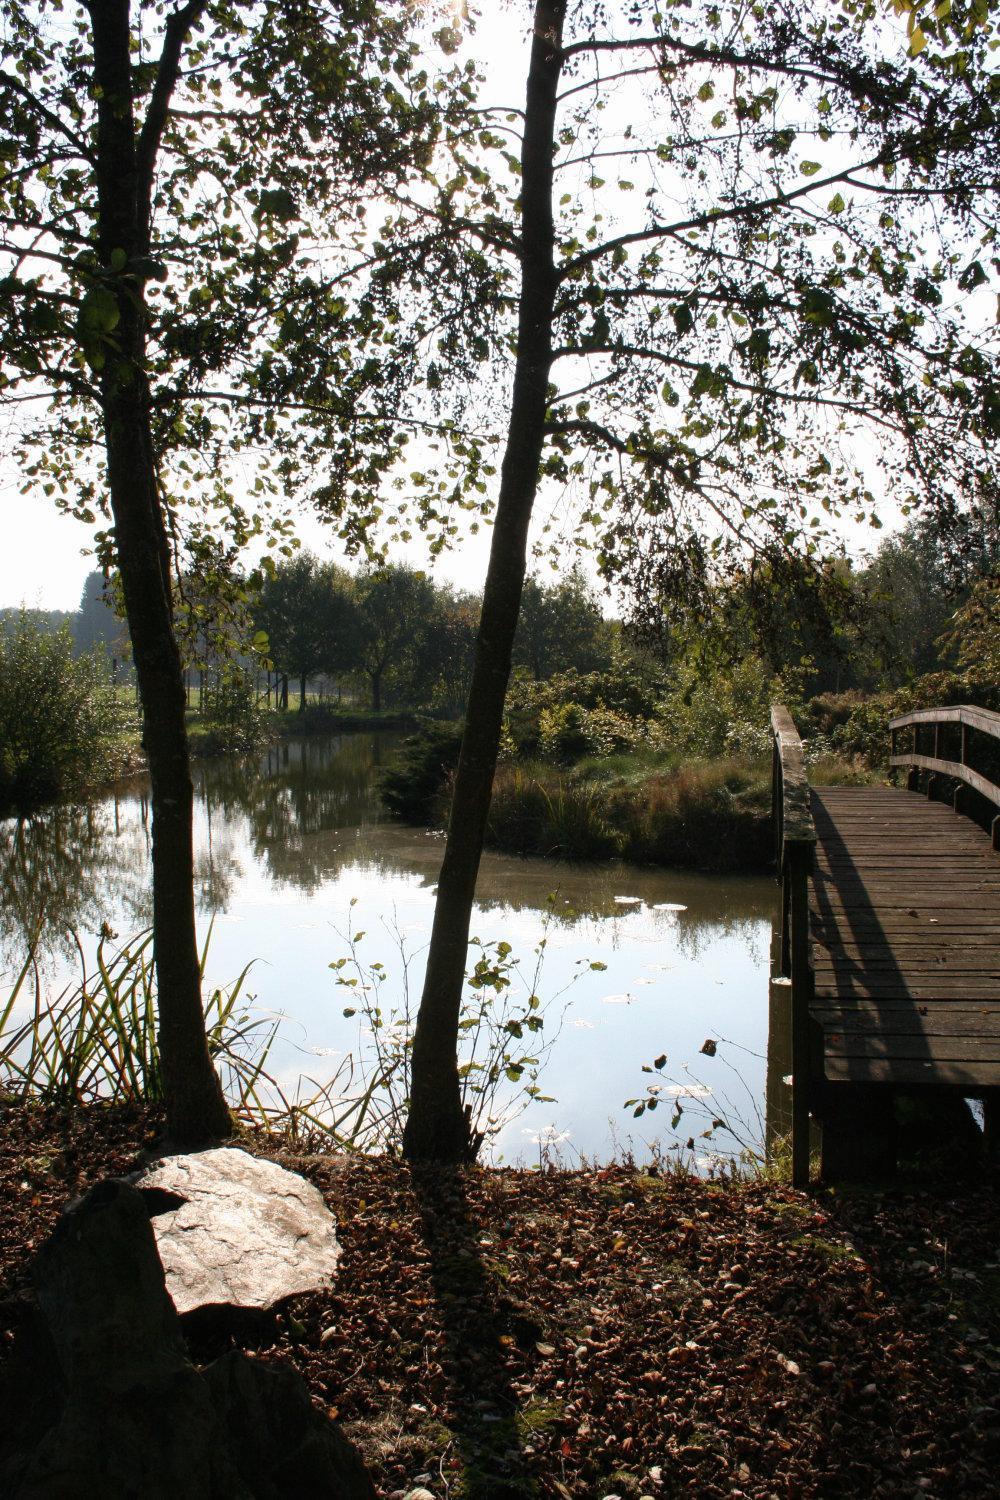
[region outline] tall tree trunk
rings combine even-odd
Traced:
[[[289,682],[287,674],[282,674],[281,685],[281,709],[286,712],[288,708]]]
[[[180,1143],[228,1137],[233,1124],[209,1055],[204,1025],[193,894],[192,789],[186,731],[183,673],[172,621],[169,545],[160,500],[150,417],[150,399],[145,360],[145,297],[140,263],[149,251],[147,184],[141,164],[134,119],[128,0],[96,0],[91,4],[98,111],[97,156],[99,255],[119,312],[112,343],[106,343],[101,389],[109,487],[118,560],[133,648],[151,782],[154,950],[159,1000],[159,1040],[168,1131]]]
[[[299,713],[304,712],[306,707],[306,689],[307,679],[305,675],[301,673],[300,678],[300,688]]]
[[[527,541],[542,448],[552,354],[552,317],[556,283],[552,202],[553,153],[558,84],[562,66],[561,43],[566,0],[536,0],[522,149],[521,274],[517,355],[508,432],[461,750],[456,774],[447,841],[440,875],[425,979],[414,1038],[411,1069],[411,1104],[402,1142],[407,1158],[454,1161],[473,1156],[476,1148],[462,1109],[457,1064],[458,1031],[471,915],[499,747],[503,712],[526,565]]]

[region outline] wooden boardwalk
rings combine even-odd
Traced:
[[[772,984],[790,997],[793,1180],[808,1181],[810,1120],[821,1125],[823,1176],[878,1175],[895,1161],[895,1097],[900,1094],[979,1098],[985,1111],[987,1159],[1000,1153],[1000,813],[993,819],[992,836],[961,812],[971,794],[986,797],[985,807],[1000,808],[1000,787],[970,765],[975,737],[1000,745],[1000,715],[963,707],[917,711],[893,722],[893,766],[909,767],[909,789],[875,786],[809,788],[801,741],[786,709],[773,710],[775,819],[782,892],[781,932]],[[920,780],[930,774],[929,794],[952,790],[952,806],[919,792]],[[902,731],[912,731],[912,750],[896,755]],[[934,732],[933,756],[924,753],[920,736]]]
[[[829,1083],[945,1086],[974,1093],[1000,1087],[1000,857],[992,850],[990,836],[946,805],[902,789],[837,787],[811,790],[817,841],[809,894],[814,990],[809,1012],[821,1035],[822,1077]]]

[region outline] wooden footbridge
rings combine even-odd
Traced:
[[[824,1177],[879,1175],[894,1164],[894,1096],[939,1093],[984,1101],[987,1151],[996,1154],[1000,1120],[1000,816],[992,817],[992,836],[966,814],[1000,810],[1000,786],[974,764],[994,766],[1000,735],[1000,715],[969,707],[922,710],[891,721],[892,766],[907,769],[907,790],[886,786],[810,786],[800,738],[787,708],[773,708],[773,801],[783,916],[772,984],[787,991],[791,1016],[793,1181],[808,1183],[811,1120],[821,1128]]]

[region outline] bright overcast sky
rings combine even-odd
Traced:
[[[20,493],[22,479],[9,461],[10,438],[0,432],[0,518],[4,545],[0,549],[0,607],[23,604],[32,607],[72,610],[78,605],[84,578],[93,565],[91,528],[57,512],[52,502],[37,491],[25,496]],[[530,6],[523,0],[506,4],[488,0],[473,46],[488,78],[483,94],[488,103],[521,105],[527,68]],[[434,562],[434,576],[464,589],[479,590],[485,575],[490,532],[485,527],[477,537],[470,537]],[[335,538],[314,517],[302,511],[298,531],[304,545],[317,552],[340,559]],[[877,533],[847,522],[841,529],[847,545],[857,552],[872,549],[880,539]],[[428,552],[419,539],[404,548],[397,544],[391,555],[421,568],[429,565]]]

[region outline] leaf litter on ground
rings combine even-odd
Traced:
[[[364,1452],[380,1493],[398,1499],[418,1487],[443,1497],[719,1496],[984,1496],[992,1493],[1000,1449],[1000,1283],[996,1188],[952,1182],[935,1190],[803,1193],[768,1181],[709,1181],[621,1164],[585,1171],[411,1168],[396,1160],[310,1154],[262,1137],[241,1143],[301,1171],[318,1186],[335,1214],[344,1254],[333,1290],[294,1299],[255,1340],[254,1354],[299,1369],[319,1406],[335,1417]],[[0,1114],[2,1325],[0,1332],[0,1442],[21,1418],[12,1352],[28,1325],[30,1261],[67,1199],[98,1178],[127,1170],[157,1132],[157,1119],[97,1108],[68,1119],[53,1110],[12,1107]],[[220,1334],[191,1334],[192,1358],[213,1359]]]

